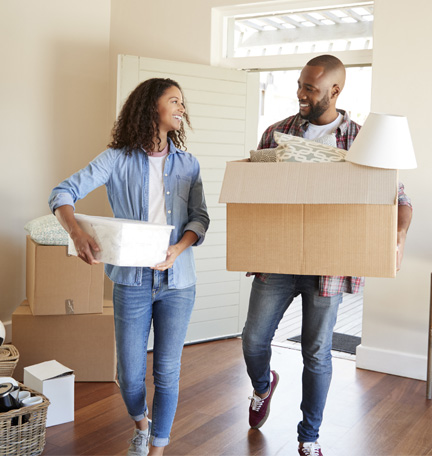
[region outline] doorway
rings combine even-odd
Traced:
[[[274,123],[298,112],[297,85],[300,70],[278,70],[274,71],[260,71],[260,113],[259,117],[257,143],[265,129],[270,125]],[[372,66],[354,66],[346,68],[346,83],[342,92],[339,97],[337,107],[346,111],[352,120],[362,125],[370,111],[371,96]]]
[[[279,71],[260,71],[260,111],[257,142],[258,143],[264,130],[270,125],[298,112],[298,101],[296,95],[298,78],[300,70],[283,70]],[[338,107],[347,111],[351,119],[362,125],[369,112],[371,93],[371,78],[372,70],[370,66],[347,67],[346,85],[338,100]],[[334,331],[335,335],[348,336],[351,347],[353,342],[358,342],[361,337],[362,325],[363,293],[353,295],[345,294],[339,309],[337,322]],[[302,317],[301,298],[297,297],[286,312],[280,323],[273,340],[273,344],[300,350],[300,344],[290,339],[298,340],[301,330],[301,321]],[[346,358],[355,359],[355,354],[345,351],[333,351],[335,356]]]
[[[363,297],[363,292],[356,294],[350,294],[344,293],[343,300],[339,308],[337,320],[334,330],[334,334],[346,336],[344,342],[349,342],[342,351],[341,347],[334,346],[333,356],[342,358],[355,360],[355,354],[352,352],[355,344],[361,339],[362,331]],[[272,344],[279,346],[299,350],[301,348],[298,339],[301,332],[302,316],[301,297],[297,296],[285,313],[277,328]]]

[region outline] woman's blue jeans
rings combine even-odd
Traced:
[[[318,290],[319,276],[276,274],[268,274],[265,281],[257,277],[253,281],[247,318],[243,333],[243,350],[248,374],[257,393],[265,393],[270,388],[270,374],[271,342],[279,323],[295,296],[302,294],[302,353],[304,367],[302,381],[303,398],[301,404],[303,418],[298,427],[298,441],[303,442],[317,441],[332,374],[331,348],[333,331],[339,305],[342,300],[342,293],[332,297],[320,297]]]
[[[143,271],[143,281],[141,286],[129,286],[114,284],[113,296],[116,340],[118,379],[122,396],[129,414],[134,421],[139,421],[147,415],[146,389],[145,381],[146,373],[148,339],[152,321],[154,330],[153,371],[155,389],[152,410],[152,424],[150,442],[155,446],[166,446],[169,442],[169,438],[178,402],[179,382],[182,350],[195,298],[195,286],[183,289],[168,289],[167,272],[154,271],[146,267]]]

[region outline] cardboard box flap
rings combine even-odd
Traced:
[[[248,161],[234,161],[227,164],[219,202],[224,203],[289,204],[376,204],[395,205],[397,198],[398,179],[396,170],[366,167],[348,162],[330,163],[252,163]]]
[[[55,360],[51,360],[42,363],[27,367],[24,369],[30,374],[42,381],[60,377],[67,375],[73,374],[73,370],[70,369]]]

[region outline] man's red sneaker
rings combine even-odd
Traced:
[[[249,397],[251,403],[249,409],[249,423],[252,429],[256,429],[260,428],[264,424],[268,417],[270,410],[270,404],[274,390],[275,390],[279,380],[279,375],[275,371],[271,371],[271,376],[272,378],[268,395],[264,398],[261,398],[253,392],[253,395]]]

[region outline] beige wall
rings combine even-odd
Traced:
[[[404,0],[375,0],[375,12],[372,99],[372,111],[404,115],[408,117],[418,164],[418,169],[401,171],[400,177],[414,204],[413,220],[409,232],[403,266],[396,279],[366,279],[363,336],[364,353],[357,356],[359,365],[371,369],[419,378],[425,378],[430,294],[430,280],[432,269],[432,244],[431,240],[432,226],[431,198],[432,192],[432,154],[429,145],[431,122],[432,88],[430,82],[432,71],[432,61],[427,56],[432,43],[429,19],[432,12],[432,3],[428,0],[414,0],[408,9]]]
[[[122,54],[136,55],[153,58],[203,64],[210,64],[211,28],[211,8],[250,3],[254,1],[236,0],[184,0],[180,1],[170,0],[147,1],[137,0],[111,0],[111,32],[110,55],[111,108],[110,117],[115,119],[115,99],[117,63],[117,55]],[[263,3],[273,3],[264,1]]]
[[[193,63],[210,64],[211,24],[211,8],[216,7],[221,7],[255,2],[242,0],[184,0],[180,1],[170,0],[159,0],[154,2],[138,0],[111,0],[111,55],[123,53],[148,57],[183,61]]]
[[[109,138],[108,115],[108,80],[110,9],[110,0],[0,0],[0,52],[1,58],[0,85],[1,162],[0,197],[1,222],[0,231],[0,320],[8,321],[14,308],[25,298],[25,222],[49,213],[47,200],[51,189],[56,183],[84,165],[97,153],[103,150]],[[81,206],[82,211],[101,212],[105,204],[104,196],[94,195]]]

